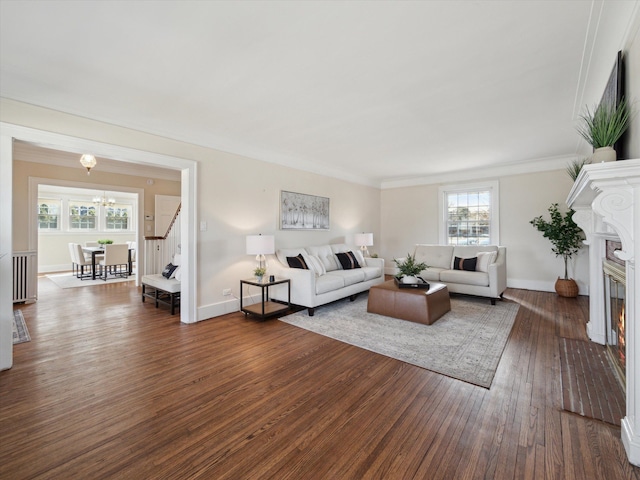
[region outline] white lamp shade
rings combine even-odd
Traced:
[[[360,246],[372,246],[373,244],[373,234],[371,233],[360,233],[354,235],[354,241],[355,245]]]
[[[275,253],[275,244],[273,235],[248,235],[246,238],[246,253],[250,255],[271,254]]]

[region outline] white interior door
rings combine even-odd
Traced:
[[[155,195],[155,237],[164,237],[167,233],[169,227],[181,202],[181,196]]]

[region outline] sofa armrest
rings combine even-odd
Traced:
[[[376,267],[381,268],[383,272],[384,270],[384,259],[382,258],[366,257],[365,260],[366,266],[371,267]]]
[[[489,282],[492,297],[499,297],[506,289],[507,278],[506,263],[506,247],[498,247],[498,254],[494,263],[490,264],[488,268]]]
[[[310,270],[300,269],[285,267],[278,261],[276,265],[269,267],[270,273],[275,275],[277,279],[282,278],[286,278],[290,280],[291,294],[291,303],[304,306],[311,305],[313,297],[315,297],[316,287],[316,276],[314,272]],[[275,299],[283,301],[287,299],[286,285],[277,285],[269,289],[270,293]]]

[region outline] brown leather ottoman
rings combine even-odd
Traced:
[[[431,283],[429,290],[409,288],[398,288],[393,280],[371,287],[369,291],[367,311],[373,313],[379,314],[396,318],[430,325],[451,309],[449,293],[446,285],[439,283]]]

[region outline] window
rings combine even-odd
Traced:
[[[127,230],[129,229],[129,220],[132,216],[131,213],[132,208],[131,205],[114,205],[114,206],[106,208],[106,228],[108,231]]]
[[[39,199],[38,204],[38,228],[41,230],[60,230],[60,201],[52,199]]]
[[[77,202],[71,201],[69,204],[69,228],[72,230],[76,229],[83,230],[95,230],[97,225],[96,208],[94,205],[87,202]]]
[[[111,233],[131,233],[136,231],[137,203],[134,194],[119,191],[117,197],[108,196],[103,205],[102,195],[98,195],[92,190],[68,187],[39,186],[38,203],[38,230],[47,235],[63,235],[70,232],[84,232],[91,235],[101,235]],[[112,203],[108,205],[113,197]]]
[[[441,243],[449,245],[480,245],[499,244],[498,181],[483,184],[444,186],[440,188],[440,221]]]

